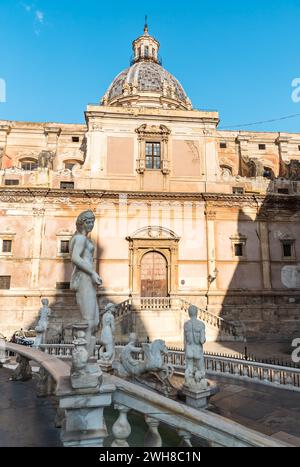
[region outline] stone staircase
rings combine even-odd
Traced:
[[[130,332],[136,332],[139,340],[143,341],[161,338],[165,340],[168,345],[183,345],[183,327],[184,323],[188,318],[188,307],[192,304],[180,298],[166,297],[134,297],[126,300],[116,306],[117,311],[115,315],[116,329],[116,340],[120,342],[126,342]],[[198,318],[205,322],[206,326],[206,333],[207,341],[232,341],[243,340],[243,336],[241,330],[234,324],[197,306],[198,310]]]

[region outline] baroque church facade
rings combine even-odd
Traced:
[[[86,124],[37,123],[0,120],[0,332],[9,337],[16,329],[33,327],[36,321],[41,298],[48,297],[53,311],[50,324],[52,336],[61,335],[78,316],[74,294],[69,288],[72,268],[69,252],[69,240],[74,232],[76,218],[83,210],[92,209],[96,219],[91,236],[96,246],[95,266],[104,284],[98,291],[100,311],[108,301],[116,303],[119,338],[125,338],[129,330],[136,330],[141,339],[163,337],[168,343],[179,343],[188,303],[197,305],[207,326],[209,339],[236,339],[292,340],[299,328],[300,280],[300,242],[299,205],[300,181],[300,134],[218,130],[219,112],[195,110],[180,83],[161,64],[158,41],[150,35],[146,25],[143,34],[133,42],[133,56],[130,66],[114,79],[99,104],[88,105],[85,114]]]

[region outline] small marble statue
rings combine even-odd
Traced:
[[[205,378],[205,368],[203,346],[206,340],[205,331],[205,323],[197,318],[197,314],[198,310],[196,306],[190,304],[188,311],[190,319],[184,323],[184,343],[186,367],[185,374],[185,385],[188,387],[196,387],[200,389],[207,389],[207,382]]]
[[[10,380],[15,381],[26,381],[31,379],[32,377],[32,372],[30,364],[28,359],[25,357],[21,355],[17,355],[16,360],[18,364],[18,365],[14,370],[10,379]]]
[[[142,343],[142,349],[136,346],[137,338],[135,333],[131,333],[129,336],[129,341],[120,354],[120,366],[118,367],[119,373],[122,376],[130,375],[135,376],[150,372],[159,372],[161,378],[171,377],[174,371],[172,365],[165,363],[164,356],[167,355],[168,351],[164,341],[159,338],[151,343]],[[140,353],[142,350],[144,354],[144,360],[139,360],[134,354]]]
[[[41,300],[43,306],[40,308],[39,313],[39,320],[37,325],[35,328],[35,330],[37,334],[33,347],[38,348],[41,344],[45,344],[46,342],[46,333],[48,326],[48,319],[51,315],[51,310],[48,305],[49,305],[49,300],[45,298]]]
[[[115,311],[115,305],[112,303],[108,303],[105,307],[105,312],[102,318],[102,329],[100,339],[101,343],[100,354],[99,356],[101,360],[108,362],[113,360],[115,355],[115,345],[114,341],[115,327],[114,315],[113,314]]]
[[[94,227],[95,217],[92,211],[88,210],[80,214],[77,219],[76,224],[77,229],[70,242],[70,246],[71,260],[74,266],[70,286],[72,290],[76,291],[76,298],[82,318],[88,325],[86,333],[86,338],[88,345],[89,355],[93,357],[96,340],[95,334],[99,323],[99,312],[96,291],[96,287],[101,285],[102,281],[94,269],[93,261],[94,249],[93,242],[87,237]]]
[[[73,389],[81,389],[86,388],[95,389],[99,388],[102,382],[102,372],[98,364],[88,363],[89,360],[88,343],[86,339],[86,332],[88,329],[88,323],[80,323],[73,325],[73,329],[74,341],[73,339],[74,348],[72,354],[71,379],[71,384]]]

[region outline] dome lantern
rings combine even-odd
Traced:
[[[153,61],[157,63],[159,62],[158,56],[158,52],[160,45],[158,41],[153,37],[149,35],[148,29],[147,20],[146,20],[144,28],[144,34],[133,41],[132,45],[133,49],[134,58],[132,63],[135,63],[142,60],[146,60]]]

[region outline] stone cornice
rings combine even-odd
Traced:
[[[90,118],[107,118],[130,119],[134,118],[148,120],[170,121],[171,118],[174,121],[193,121],[199,123],[210,123],[216,126],[219,122],[219,115],[217,111],[183,110],[172,110],[134,107],[130,108],[102,106],[96,105],[89,105],[85,113],[86,121]]]
[[[51,199],[60,198],[64,200],[69,199],[79,202],[83,200],[87,200],[91,203],[98,199],[117,199],[125,196],[129,199],[166,200],[185,200],[205,202],[208,204],[220,203],[221,204],[231,203],[232,206],[237,205],[254,204],[258,207],[265,205],[283,206],[291,210],[300,209],[300,195],[289,195],[275,194],[269,195],[249,194],[239,195],[231,194],[183,192],[146,192],[132,191],[128,192],[122,191],[96,190],[77,190],[41,188],[28,188],[4,187],[0,189],[0,200],[7,201],[18,198],[23,199],[28,198],[28,202],[37,200],[40,202],[47,198]]]

